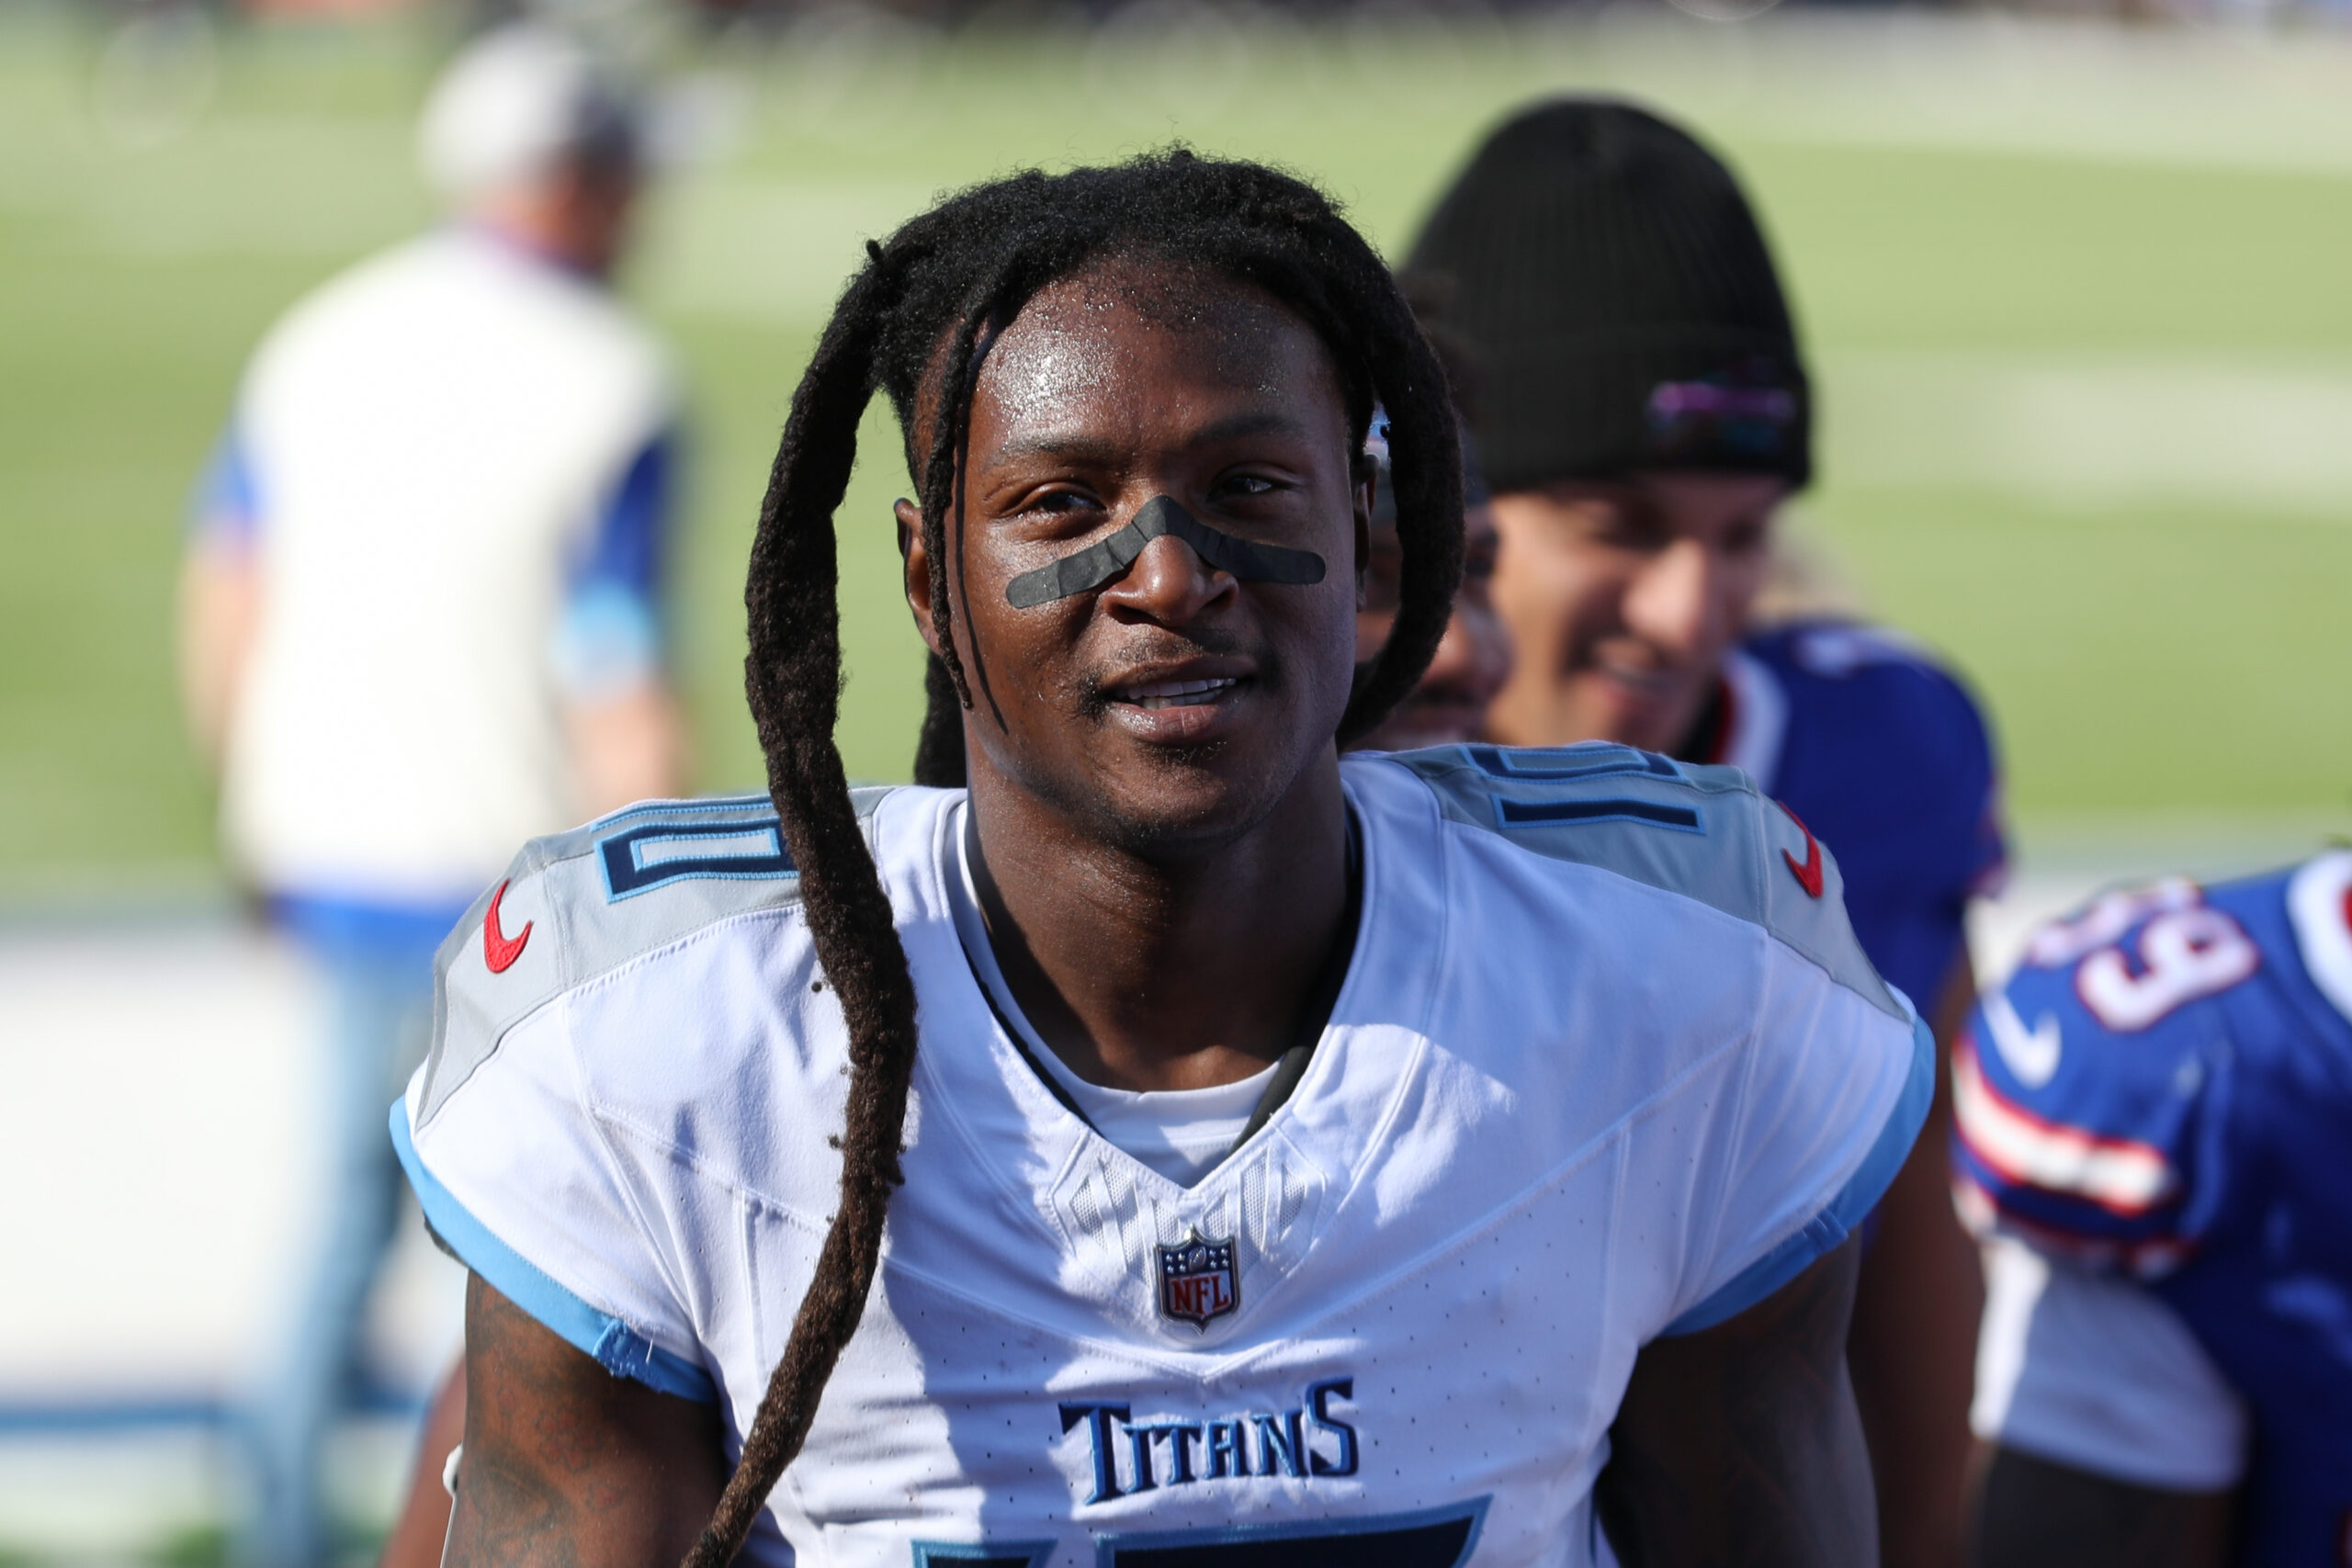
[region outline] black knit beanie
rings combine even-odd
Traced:
[[[1801,487],[1811,478],[1811,396],[1789,311],[1756,218],[1725,164],[1682,130],[1628,103],[1566,97],[1524,110],[1493,131],[1444,196],[1411,251],[1404,273],[1443,326],[1474,355],[1479,389],[1472,417],[1489,483],[1499,491],[1648,468],[1776,472]]]

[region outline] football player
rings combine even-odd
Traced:
[[[1696,761],[1736,764],[1839,853],[1855,933],[1883,976],[1923,1006],[1947,1043],[1973,994],[1962,915],[2003,865],[1992,752],[1976,707],[1951,677],[1902,639],[1870,626],[1816,620],[1758,629],[1749,620],[1771,558],[1775,513],[1811,477],[1811,389],[1765,237],[1729,169],[1684,131],[1624,103],[1568,97],[1521,111],[1489,135],[1440,200],[1412,250],[1406,270],[1476,371],[1475,427],[1501,537],[1493,601],[1515,644],[1516,665],[1489,714],[1489,735],[1515,746],[1608,739]],[[1960,1553],[1971,1362],[1982,1291],[1974,1252],[1952,1213],[1944,1170],[1949,1102],[1940,1093],[1929,1133],[1874,1221],[1854,1314],[1852,1368],[1876,1466],[1885,1562],[1950,1568]]]
[[[1463,576],[1446,631],[1419,682],[1352,750],[1400,750],[1470,740],[1479,734],[1486,709],[1510,671],[1510,643],[1491,604],[1490,587],[1498,539],[1484,488],[1466,444],[1464,450],[1464,540]],[[464,1381],[461,1362],[437,1390],[423,1427],[409,1490],[383,1552],[383,1568],[431,1568],[439,1562],[450,1510],[442,1478],[447,1455],[460,1443],[464,1413]],[[1402,596],[1402,555],[1383,421],[1377,419],[1370,449],[1377,464],[1363,604],[1357,615],[1359,666],[1374,660],[1391,635]],[[960,711],[944,707],[941,719],[955,726],[953,746],[927,749],[915,782],[961,789],[966,784]]]
[[[1379,258],[1314,189],[1268,169],[1178,153],[975,186],[870,248],[796,394],[752,553],[748,683],[772,786],[764,799],[646,805],[529,847],[444,946],[436,1050],[391,1115],[393,1134],[435,1232],[469,1263],[468,1402],[448,1561],[694,1562],[932,1564],[1562,1563],[1607,1560],[1600,1529],[1640,1562],[1860,1563],[1874,1548],[1868,1465],[1842,1358],[1859,1224],[1902,1165],[1933,1094],[1926,1029],[1854,944],[1834,861],[1744,776],[1621,746],[1338,757],[1415,682],[1446,626],[1460,570],[1462,503],[1454,417],[1435,359]],[[899,414],[917,499],[899,503],[908,604],[961,714],[969,789],[848,789],[831,738],[841,689],[832,523],[877,386]],[[1402,575],[1394,634],[1369,672],[1353,657],[1373,487],[1363,447],[1375,402],[1389,411]]]
[[[1976,1009],[1954,1057],[1960,1182],[1974,1219],[2000,1236],[1979,1359],[1975,1426],[1995,1449],[1981,1504],[1976,1555],[1984,1564],[2267,1565],[2336,1568],[2352,1559],[2352,852],[2335,851],[2286,873],[2205,889],[2181,879],[2110,896],[2032,936],[2019,969]]]

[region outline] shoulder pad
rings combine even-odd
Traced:
[[[1955,1158],[1965,1205],[1978,1228],[1999,1228],[2070,1257],[2151,1276],[2178,1264],[2218,1196],[2212,1138],[2234,1054],[2218,998],[2256,974],[2265,960],[2259,945],[2230,913],[2208,904],[2196,884],[2173,879],[2103,897],[2073,917],[2043,927],[2030,937],[2023,964],[2004,987],[1984,992],[1954,1051]]]
[[[421,1128],[517,1023],[560,994],[728,917],[798,903],[798,877],[783,840],[775,810],[764,795],[710,799],[644,802],[571,831],[533,840],[518,853],[504,879],[479,898],[436,953],[434,1043],[423,1077],[415,1123]],[[888,789],[853,791],[860,818],[871,835],[873,814]]]
[[[1862,953],[1845,915],[1842,876],[1827,851],[1788,808],[1759,795],[1748,775],[1734,768],[1690,765],[1621,744],[1588,742],[1564,748],[1526,749],[1471,744],[1399,754],[1390,759],[1422,777],[1449,819],[1499,835],[1525,852],[1560,861],[1591,865],[1690,898],[1758,926],[1893,1017],[1911,1017]]]
[[[1962,682],[1927,649],[1897,632],[1867,624],[1833,622],[1791,624],[1758,634],[1739,644],[1738,652],[1770,670],[1780,678],[1811,689],[1818,700],[1833,702],[1840,713],[1851,714],[1859,704],[1877,717],[1871,728],[1903,734],[1935,735],[1952,732],[1975,744],[1985,745],[1984,717]]]
[[[1940,675],[1945,672],[1924,646],[1889,628],[1865,623],[1832,621],[1794,625],[1777,634],[1792,660],[1805,671],[1826,679],[1843,679],[1871,666],[1902,665]]]

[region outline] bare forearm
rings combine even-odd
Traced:
[[[1703,1334],[1653,1342],[1638,1362],[1612,1433],[1613,1456],[1598,1494],[1604,1521],[1622,1562],[1643,1568],[1736,1564],[1765,1568],[1866,1568],[1877,1551],[1870,1463],[1848,1376],[1844,1348],[1857,1265],[1850,1242],[1751,1312]]]
[[[1964,951],[1947,978],[1932,1019],[1939,1048],[1939,1081],[1933,1111],[1905,1165],[1879,1207],[1872,1244],[1864,1255],[1856,1300],[1849,1358],[1873,1465],[1884,1568],[1958,1568],[1971,1438],[1967,1424],[1984,1286],[1976,1248],[1960,1225],[1950,1197],[1950,1106],[1944,1063],[1974,991]]]
[[[400,1515],[386,1540],[379,1568],[439,1568],[451,1517],[450,1496],[443,1483],[446,1461],[462,1440],[466,1408],[464,1367],[462,1359],[445,1380],[427,1413],[418,1444],[410,1486]]]
[[[1849,1353],[1858,1405],[1867,1433],[1881,1521],[1883,1568],[1955,1568],[1959,1561],[1966,1469],[1971,1446],[1966,1418],[1973,1389],[1973,1356],[1984,1287],[1974,1251],[1951,1217],[1940,1168],[1947,1156],[1939,1138],[1920,1146],[1938,1168],[1928,1171],[1905,1170],[1883,1210],[1878,1243],[1865,1259]]]
[[[1970,1558],[1978,1568],[2074,1568],[2091,1562],[2105,1568],[2220,1568],[2228,1561],[2231,1496],[2227,1494],[2189,1494],[2139,1487],[2005,1449],[1996,1449],[1986,1474]]]
[[[464,1568],[650,1568],[682,1560],[707,1518],[726,1476],[716,1407],[689,1404],[616,1377],[553,1336],[477,1278],[469,1283],[466,1437],[446,1562]]]
[[[463,1459],[464,1473],[444,1561],[453,1568],[518,1568],[531,1563],[549,1568],[573,1568],[582,1561],[577,1543],[591,1520],[542,1473],[528,1466],[516,1466],[506,1455],[468,1455]]]
[[[198,751],[207,763],[217,767],[222,759],[260,613],[261,587],[259,568],[249,548],[200,539],[192,545],[183,564],[179,592],[178,662],[184,717]]]

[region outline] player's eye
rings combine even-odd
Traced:
[[[1101,512],[1102,508],[1099,500],[1088,492],[1071,488],[1057,488],[1038,492],[1023,500],[1018,510],[1022,513],[1058,517]]]
[[[1762,520],[1743,520],[1728,527],[1722,537],[1722,547],[1726,554],[1744,558],[1764,549],[1769,535],[1769,525]]]
[[[1211,490],[1211,498],[1219,502],[1246,502],[1271,496],[1289,488],[1277,479],[1261,473],[1238,472],[1221,476]]]
[[[1662,516],[1652,508],[1629,502],[1600,507],[1593,528],[1600,540],[1617,547],[1639,550],[1654,550],[1663,547],[1670,535]]]

